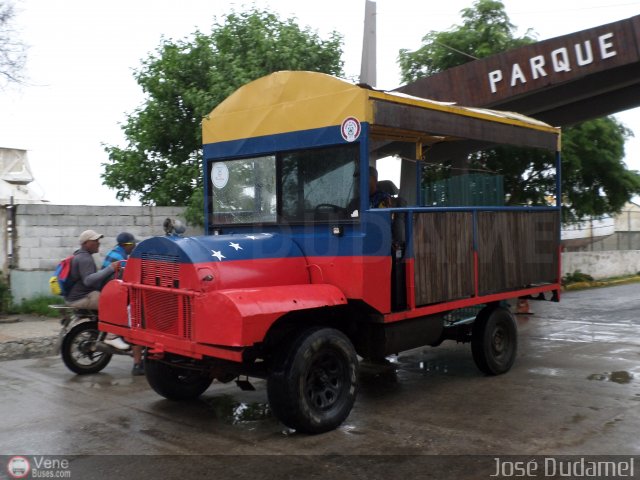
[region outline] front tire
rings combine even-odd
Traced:
[[[172,400],[191,400],[197,398],[209,388],[213,380],[207,373],[196,369],[181,366],[163,361],[149,359],[148,356],[145,360],[145,373],[147,381],[154,391],[166,398]]]
[[[110,353],[97,351],[93,350],[100,333],[97,322],[93,321],[87,321],[79,324],[73,327],[64,337],[61,346],[61,354],[64,364],[73,372],[80,375],[97,373],[104,369],[110,361],[112,356]]]
[[[502,307],[498,307],[490,310],[485,309],[480,312],[473,325],[471,346],[473,358],[476,365],[482,372],[488,375],[497,375],[505,373],[510,370],[515,360],[517,352],[517,326],[514,318],[510,311]]]
[[[329,328],[313,328],[300,333],[275,360],[267,380],[267,390],[270,407],[275,416],[287,426],[300,432],[313,434],[326,432],[337,428],[348,416],[353,406],[357,393],[358,360],[352,343],[342,332]]]

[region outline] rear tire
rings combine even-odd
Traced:
[[[275,360],[267,380],[267,390],[270,407],[274,415],[287,426],[301,432],[315,434],[329,431],[338,427],[348,416],[353,406],[357,393],[358,362],[354,347],[348,338],[340,331],[329,328],[313,328],[300,333]]]
[[[74,326],[64,337],[61,346],[61,354],[64,364],[73,372],[80,375],[97,373],[104,369],[111,360],[112,354],[107,352],[93,351],[100,332],[96,321],[87,321]]]
[[[505,373],[510,370],[515,360],[517,352],[517,326],[514,318],[510,311],[502,307],[498,307],[490,310],[484,309],[479,313],[473,325],[471,346],[473,358],[476,365],[482,372],[488,375],[497,375]]]
[[[180,366],[162,361],[145,358],[145,373],[147,381],[154,391],[165,398],[172,400],[189,400],[197,398],[207,390],[213,381],[207,373],[197,370]]]

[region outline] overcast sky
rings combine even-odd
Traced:
[[[143,103],[143,96],[131,73],[158,46],[161,38],[184,39],[196,30],[208,31],[216,19],[233,9],[244,10],[247,2],[200,0],[112,0],[100,3],[83,0],[15,0],[17,13],[14,23],[28,47],[28,85],[12,86],[0,91],[0,147],[28,149],[30,162],[36,181],[31,186],[55,204],[84,204],[101,205],[118,204],[114,192],[101,185],[101,164],[108,161],[101,144],[125,144],[120,128],[127,114]],[[422,36],[432,30],[445,30],[461,22],[459,11],[473,4],[473,0],[377,0],[378,53],[378,87],[390,89],[399,86],[399,71],[396,61],[399,48],[418,49]],[[536,32],[540,40],[566,34],[640,14],[640,0],[504,0],[508,15],[522,35],[529,28]],[[293,0],[256,0],[255,5],[268,8],[283,17],[295,17],[302,26],[309,26],[325,38],[332,29],[344,35],[345,74],[352,79],[359,75],[365,0],[324,0],[320,2]],[[639,137],[627,143],[627,165],[640,171],[640,108],[616,116]]]

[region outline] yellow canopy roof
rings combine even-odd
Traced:
[[[327,74],[303,71],[281,71],[266,76],[244,85],[217,106],[203,121],[203,143],[208,144],[340,125],[347,117],[354,117],[360,121],[389,128],[397,128],[437,135],[465,136],[458,133],[476,130],[478,124],[491,124],[535,130],[538,138],[534,143],[544,143],[545,148],[555,148],[560,130],[544,123],[519,114],[476,108],[468,108],[449,103],[438,102],[393,92],[383,92],[361,87]],[[499,129],[495,128],[486,140],[495,142]],[[508,136],[508,130],[502,128],[499,135]],[[466,127],[465,121],[475,123]],[[486,139],[477,135],[475,139]],[[427,111],[433,114],[424,116]]]

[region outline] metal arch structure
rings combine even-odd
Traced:
[[[443,101],[453,100],[463,105],[514,111],[536,118],[552,125],[565,126],[640,106],[640,15],[627,19],[535,43],[461,65],[397,88],[399,92],[420,97]]]

